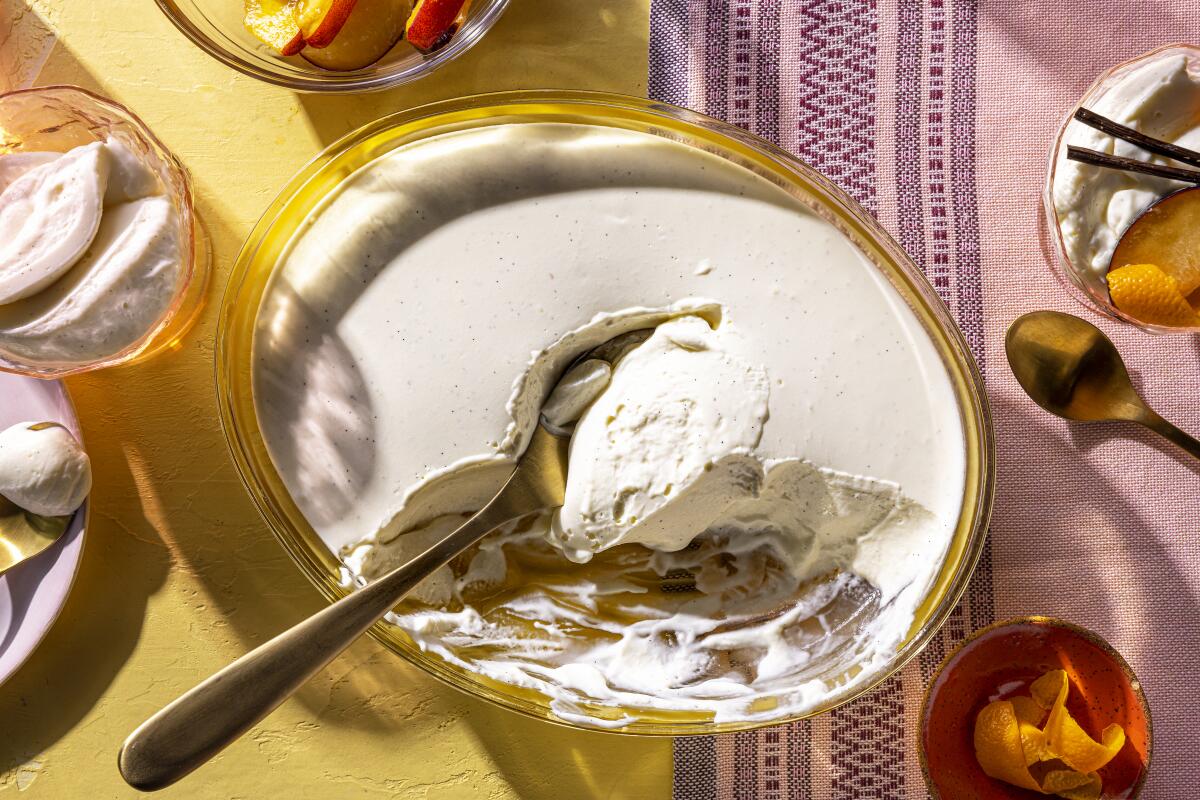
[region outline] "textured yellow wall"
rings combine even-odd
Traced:
[[[151,0],[33,0],[34,10],[59,36],[39,83],[73,83],[116,98],[136,111],[183,160],[195,178],[200,212],[214,242],[214,285],[203,318],[180,350],[146,363],[70,381],[97,474],[92,522],[79,578],[63,616],[35,656],[0,691],[0,796],[65,799],[136,796],[121,781],[114,762],[120,741],[142,719],[228,661],[319,607],[319,599],[262,524],[239,484],[217,421],[212,374],[213,342],[219,294],[243,237],[284,180],[328,142],[386,112],[469,92],[538,87],[590,88],[637,94],[645,92],[648,0],[517,0],[495,30],[471,54],[415,86],[383,94],[327,98],[299,95],[240,77],[189,45],[165,19]],[[670,742],[572,731],[520,717],[444,687],[374,643],[363,640],[250,734],[192,777],[161,794],[165,798],[509,798],[654,798],[669,793]]]

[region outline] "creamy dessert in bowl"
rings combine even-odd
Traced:
[[[56,377],[147,357],[179,339],[193,320],[203,297],[208,257],[196,232],[190,185],[182,167],[131,113],[112,102],[71,86],[17,91],[0,97],[0,235],[0,369],[42,377]]]
[[[426,111],[415,136],[403,117],[364,131],[330,163],[305,176],[243,258],[242,282],[231,289],[222,334],[222,385],[237,453],[260,505],[304,561],[320,560],[330,592],[347,591],[415,555],[486,502],[512,470],[544,408],[572,433],[565,504],[501,529],[422,584],[380,631],[400,651],[454,684],[549,719],[636,732],[694,732],[783,720],[824,710],[874,685],[919,649],[961,589],[978,552],[991,488],[986,420],[965,351],[916,274],[895,271],[836,191],[806,169],[803,183],[724,132],[634,101],[533,94],[507,108]],[[634,329],[648,332],[608,368],[580,365],[552,397],[562,373],[580,354]]]
[[[1075,108],[1062,126],[1051,153],[1044,204],[1051,240],[1053,262],[1090,303],[1102,311],[1153,330],[1200,326],[1200,298],[1192,297],[1200,287],[1200,238],[1178,236],[1171,228],[1193,228],[1200,215],[1200,192],[1185,197],[1182,191],[1195,184],[1137,172],[1082,163],[1067,158],[1070,146],[1156,165],[1180,167],[1188,166],[1093,128],[1074,118]],[[1172,44],[1104,72],[1078,104],[1114,122],[1167,143],[1200,152],[1200,47]],[[1181,259],[1169,252],[1183,247],[1190,251]],[[1136,248],[1127,246],[1130,233],[1138,240]],[[1158,295],[1170,297],[1174,303],[1158,303]],[[1145,262],[1152,255],[1157,263],[1148,268]],[[1182,217],[1178,222],[1166,220],[1169,215]],[[1148,247],[1157,238],[1160,247]]]

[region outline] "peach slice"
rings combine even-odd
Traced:
[[[295,20],[303,36],[305,45],[311,48],[323,48],[332,43],[347,21],[356,5],[357,0],[296,0],[294,8]]]
[[[358,0],[352,12],[335,39],[324,48],[305,48],[301,54],[308,62],[328,70],[349,71],[363,68],[377,62],[403,37],[405,20],[410,6],[410,0]]]
[[[1178,191],[1161,199],[1137,217],[1121,237],[1110,263],[1110,271],[1132,264],[1155,264],[1178,282],[1180,291],[1187,297],[1200,289],[1200,186]]]
[[[445,45],[454,34],[469,4],[469,0],[417,0],[406,26],[406,34],[410,44],[421,52],[430,53]]]
[[[258,39],[281,55],[288,56],[298,53],[304,47],[304,40],[294,15],[295,0],[245,0],[243,24]]]

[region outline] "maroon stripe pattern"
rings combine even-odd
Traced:
[[[673,780],[673,800],[717,800],[717,790],[715,778],[717,771],[716,741],[713,736],[679,738],[674,741],[674,756],[676,767]]]
[[[687,103],[687,80],[689,53],[688,44],[688,0],[655,0],[656,8],[650,19],[648,90],[650,97],[684,107]]]
[[[795,118],[788,121],[796,130],[795,154],[830,178],[871,211],[875,210],[876,182],[875,159],[877,36],[877,10],[875,0],[815,0],[810,2],[792,3],[793,18],[800,27],[789,36],[796,46],[799,82],[785,89],[796,98]],[[763,89],[777,96],[778,87]]]
[[[651,97],[677,103],[697,97],[700,111],[727,120],[787,148],[838,183],[869,210],[895,222],[893,232],[957,316],[977,357],[982,357],[983,313],[975,174],[975,94],[978,17],[971,0],[899,0],[889,10],[890,92],[880,94],[880,0],[651,0]],[[966,598],[914,667],[869,696],[821,719],[753,732],[676,740],[675,800],[805,800],[812,799],[859,800],[924,797],[924,787],[912,784],[917,749],[902,686],[922,685],[952,643],[994,616],[990,555],[987,550]],[[880,109],[893,124],[891,147],[880,148]],[[887,158],[892,170],[881,174],[877,160]]]
[[[925,268],[924,215],[921,198],[920,119],[922,85],[923,25],[923,6],[919,3],[899,2],[896,65],[896,91],[894,99],[896,124],[894,161],[895,165],[898,229],[893,232],[901,245],[920,267]]]

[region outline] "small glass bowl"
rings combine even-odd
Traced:
[[[181,274],[175,296],[160,318],[136,341],[120,351],[100,359],[83,362],[31,362],[0,353],[0,370],[39,378],[54,379],[88,371],[143,360],[177,344],[194,321],[204,299],[209,270],[209,256],[206,239],[195,215],[191,182],[183,166],[135,114],[114,101],[73,86],[52,86],[22,90],[0,95],[0,155],[24,151],[65,151],[91,142],[114,138],[125,144],[157,174],[177,214],[182,257]]]
[[[1072,120],[1079,107],[1093,107],[1121,79],[1132,71],[1153,62],[1183,54],[1188,60],[1189,72],[1200,76],[1200,47],[1186,44],[1172,44],[1158,48],[1129,61],[1117,65],[1102,73],[1076,104],[1071,108],[1061,124],[1050,152],[1043,198],[1043,221],[1046,226],[1047,238],[1044,242],[1052,269],[1079,301],[1103,314],[1137,326],[1152,333],[1198,332],[1200,327],[1168,327],[1144,323],[1120,311],[1112,302],[1105,282],[1086,265],[1076,265],[1069,256],[1063,237],[1054,201],[1054,182],[1060,154],[1067,147],[1066,136],[1069,127],[1083,125]]]
[[[927,787],[932,800],[1026,800],[1043,796],[986,776],[976,760],[973,741],[974,718],[1004,683],[1030,681],[1052,669],[1065,669],[1072,680],[1072,694],[1080,698],[1087,715],[1080,723],[1120,724],[1126,734],[1126,745],[1111,762],[1099,771],[1105,786],[1100,800],[1131,800],[1139,796],[1149,771],[1152,747],[1151,713],[1140,683],[1124,658],[1098,634],[1063,620],[1042,616],[1028,616],[995,623],[975,632],[950,653],[936,671],[926,693],[920,723],[920,758]]]
[[[479,42],[501,16],[510,0],[476,0],[470,5],[464,22],[447,44],[431,54],[422,54],[402,41],[378,62],[358,70],[332,71],[320,68],[297,56],[284,57],[277,54],[247,31],[243,24],[243,4],[237,0],[156,0],[159,7],[179,30],[196,45],[219,61],[241,73],[269,83],[304,92],[358,92],[384,90],[415,81],[461,55]]]

